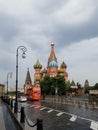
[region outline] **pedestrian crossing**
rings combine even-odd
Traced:
[[[74,122],[77,118],[77,116],[73,115],[70,119],[70,121]]]
[[[90,128],[94,130],[98,130],[98,123],[97,123],[94,121],[92,121],[90,127]]]
[[[58,117],[62,115],[63,113],[64,112],[60,112],[55,116],[59,116]]]
[[[66,115],[67,115],[71,116],[69,120],[69,121],[74,122],[78,119],[76,118],[79,118],[83,120],[91,122],[90,123],[90,127],[89,125],[90,129],[94,130],[98,130],[98,122],[94,120],[87,118],[76,115],[70,113],[59,111],[61,110],[57,110],[52,108],[36,105],[28,105],[27,103],[27,107],[33,108],[32,107],[35,109],[39,109],[41,111],[47,110],[46,111],[48,114],[54,112],[55,111],[57,113],[56,116],[59,117],[65,114]]]
[[[50,113],[54,110],[52,109],[51,108],[50,110],[46,112]]]
[[[39,110],[43,111],[42,110],[46,109],[46,107],[43,107]]]

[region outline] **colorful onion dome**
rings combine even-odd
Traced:
[[[60,67],[61,68],[67,68],[67,66],[63,61]]]
[[[44,73],[47,73],[47,70],[45,68],[40,72]]]
[[[61,67],[58,71],[58,73],[64,73],[64,71]]]
[[[42,69],[42,65],[40,63],[38,59],[34,66],[34,69],[38,69],[36,68]]]
[[[49,67],[58,67],[58,65],[56,61],[52,60],[49,64]]]

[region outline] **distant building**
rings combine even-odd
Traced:
[[[34,85],[32,85],[32,83],[29,71],[28,69],[27,74],[24,86],[24,90],[25,94],[27,93],[28,89],[32,88],[33,87],[40,87],[39,81],[40,83],[41,79],[42,81],[45,75],[46,76],[54,77],[58,75],[63,76],[65,78],[65,82],[68,82],[68,73],[66,72],[67,66],[64,62],[64,60],[60,66],[59,68],[58,65],[58,64],[54,49],[54,44],[52,41],[51,46],[51,50],[49,58],[48,57],[47,67],[42,70],[41,71],[42,67],[42,66],[39,60],[38,59],[34,65],[35,72],[34,75]]]
[[[80,88],[76,89],[75,95],[78,96],[84,96],[85,94],[84,89],[83,88]]]
[[[87,80],[85,80],[84,85],[84,87],[89,87],[89,81]]]
[[[15,92],[16,90],[16,88],[10,88],[9,91],[11,92]],[[20,92],[24,92],[24,89],[22,88],[18,88],[19,93]]]
[[[0,97],[4,95],[5,91],[5,85],[4,84],[0,84]]]
[[[90,100],[93,100],[98,102],[98,90],[90,90],[89,92],[89,96]]]

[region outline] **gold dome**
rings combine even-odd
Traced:
[[[61,67],[58,71],[58,73],[64,73],[64,71]]]

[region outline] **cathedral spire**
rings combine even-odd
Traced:
[[[54,42],[52,42],[51,45],[51,50],[50,55],[48,59],[48,65],[49,67],[49,63],[54,60],[55,61],[57,62],[57,59],[55,55],[54,46]]]
[[[27,68],[27,74],[26,78],[25,83],[29,84],[33,84],[32,83],[30,75],[29,68]]]

